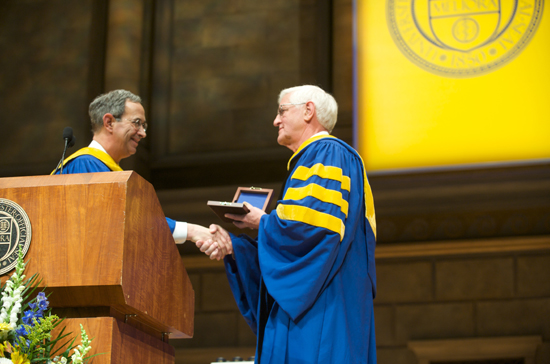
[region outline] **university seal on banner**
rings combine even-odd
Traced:
[[[416,65],[432,73],[442,76],[460,78],[478,76],[500,68],[518,56],[535,34],[542,17],[544,0],[387,0],[387,16],[390,33],[401,52]]]
[[[0,198],[0,276],[12,270],[15,266],[17,262],[19,246],[23,249],[24,255],[28,251],[31,239],[31,226],[30,221],[25,211],[19,205],[12,201]]]

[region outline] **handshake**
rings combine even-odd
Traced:
[[[199,225],[192,224],[188,224],[188,240],[194,242],[198,249],[203,252],[212,259],[221,260],[226,256],[233,253],[231,238],[228,232],[220,226],[215,224],[210,225],[208,229]],[[261,209],[257,208],[246,202],[244,203],[250,211],[246,215],[231,214],[225,214],[226,217],[232,220],[234,225],[241,229],[245,228],[258,229],[260,221],[265,212]]]
[[[221,260],[225,255],[232,254],[233,250],[229,233],[219,225],[213,224],[208,228],[193,224],[188,224],[188,240],[193,241],[198,248],[212,259]]]

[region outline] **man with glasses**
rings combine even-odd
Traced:
[[[375,215],[372,195],[361,157],[346,143],[330,135],[337,119],[337,104],[333,97],[318,87],[306,85],[283,90],[280,94],[278,112],[273,124],[278,130],[278,143],[294,151],[288,165],[289,173],[275,210],[267,214],[247,203],[250,212],[245,215],[227,214],[238,228],[258,229],[257,240],[244,235],[231,235],[233,254],[223,258],[229,283],[240,310],[257,337],[256,362],[262,364],[289,363],[376,363],[373,301],[376,290],[374,253],[375,245]],[[207,241],[196,245],[212,257],[218,254]]]
[[[126,90],[114,90],[95,98],[88,108],[92,127],[93,139],[89,146],[79,150],[63,161],[63,174],[123,171],[119,165],[120,161],[136,153],[139,142],[146,137],[147,125],[144,109],[140,97]],[[176,221],[170,218],[166,218],[176,243],[182,243],[189,239],[195,243],[202,240],[210,240],[216,243],[215,246],[227,253],[231,252],[230,243],[226,232],[211,234],[208,229],[199,225]]]

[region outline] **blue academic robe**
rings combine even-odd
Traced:
[[[291,158],[292,166],[276,209],[261,218],[257,240],[244,235],[231,236],[235,256],[226,256],[224,260],[229,283],[240,310],[247,322],[258,337],[256,360],[260,364],[353,363],[376,363],[373,302],[376,290],[374,255],[375,243],[375,222],[372,195],[360,156],[347,144],[331,136],[320,136],[307,140]]]
[[[64,160],[63,165],[63,174],[89,173],[102,172],[109,172],[114,170],[123,171],[112,159],[108,154],[97,149],[87,147],[81,149]],[[167,217],[166,220],[172,233],[174,232],[176,221]],[[56,174],[61,173],[58,170]]]

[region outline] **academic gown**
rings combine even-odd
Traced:
[[[257,240],[244,235],[237,236],[231,235],[235,255],[225,257],[224,262],[231,289],[242,314],[258,338],[256,362],[261,364],[352,363],[376,363],[373,302],[376,290],[374,255],[375,241],[375,221],[372,195],[360,156],[347,144],[331,136],[317,136],[306,141],[293,156],[289,164],[293,164],[276,209],[261,218]]]
[[[64,160],[63,165],[63,174],[89,173],[117,171],[124,171],[112,158],[109,154],[95,148],[86,147],[79,150]],[[174,232],[176,221],[167,217],[166,220],[172,233]],[[56,174],[61,173],[58,170]]]

